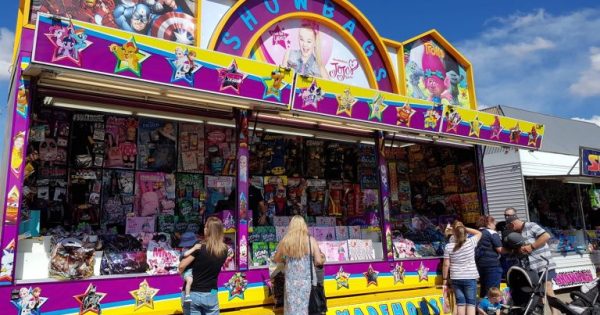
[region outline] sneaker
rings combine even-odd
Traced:
[[[186,295],[184,298],[184,303],[191,303],[192,301],[191,297],[190,295]]]

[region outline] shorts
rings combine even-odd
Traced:
[[[454,292],[457,306],[477,306],[476,290],[477,290],[477,279],[452,279],[452,288]]]
[[[556,270],[554,269],[549,269],[547,272],[547,281],[551,281],[554,280],[557,275]],[[539,272],[539,276],[541,277],[543,272]]]
[[[182,275],[182,277],[184,280],[188,277],[193,277],[193,275],[192,268],[187,268],[189,269],[186,269]]]

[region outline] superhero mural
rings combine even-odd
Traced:
[[[148,35],[189,45],[194,45],[196,40],[196,26],[195,16],[196,0],[32,0],[32,7],[30,21],[35,24],[38,14],[45,13],[110,27],[118,28],[129,32]]]

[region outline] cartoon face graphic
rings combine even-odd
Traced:
[[[58,153],[56,141],[53,139],[45,139],[44,141],[40,143],[39,148],[39,155],[41,160],[47,162],[52,162],[56,160],[58,156]]]

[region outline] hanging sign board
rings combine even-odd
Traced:
[[[595,149],[583,147],[580,147],[580,172],[582,176],[600,177],[600,149]]]

